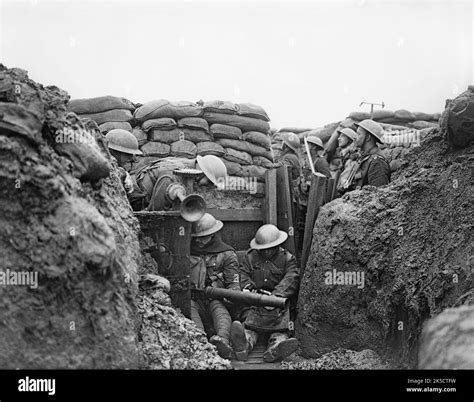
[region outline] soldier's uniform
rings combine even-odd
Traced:
[[[232,327],[236,334],[233,333],[234,350],[238,359],[245,360],[257,341],[260,333],[270,334],[263,360],[271,362],[293,352],[297,344],[296,339],[289,339],[290,309],[289,304],[285,309],[254,306],[243,309],[240,320],[242,324],[234,322]],[[256,249],[250,249],[245,256],[240,272],[242,289],[248,289],[254,291],[266,291],[271,293],[272,295],[291,299],[295,299],[297,293],[299,281],[299,273],[295,257],[289,252],[281,247],[276,247],[274,253],[267,258]],[[243,338],[243,331],[246,337],[242,342],[238,338]],[[271,225],[265,225],[262,227],[275,227]],[[243,325],[243,330],[239,325]]]
[[[378,187],[389,183],[391,174],[390,166],[383,153],[378,147],[374,147],[366,154],[361,156],[359,160],[360,166],[360,177],[356,182],[356,188],[359,189],[366,185],[370,185]]]
[[[211,343],[215,344],[221,357],[230,358],[232,351],[230,344],[230,332],[232,320],[227,307],[223,301],[217,300],[210,300],[203,296],[202,290],[208,286],[236,290],[240,290],[239,263],[234,249],[229,245],[223,242],[219,234],[212,232],[213,237],[210,243],[201,248],[193,244],[191,252],[191,281],[193,288],[191,302],[191,318],[202,331],[209,334],[215,333],[210,338]],[[209,220],[209,227],[215,226],[218,221],[209,214],[205,214],[201,220]],[[205,322],[212,321],[212,328],[206,328]]]

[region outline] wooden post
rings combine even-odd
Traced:
[[[288,238],[283,246],[297,258],[297,252],[295,232],[294,211],[292,190],[290,178],[289,167],[284,165],[276,169],[276,187],[277,213],[277,222],[276,226],[281,230],[288,232]]]
[[[265,219],[264,223],[269,224],[277,225],[277,173],[276,169],[268,169],[265,174]]]
[[[335,185],[335,180],[334,178],[330,178],[327,182],[327,189],[326,194],[325,203],[329,203],[333,198],[334,189]]]
[[[310,252],[313,236],[313,228],[321,207],[324,203],[326,195],[326,186],[327,178],[321,176],[313,175],[312,177],[310,191],[308,199],[307,213],[306,217],[303,244],[300,272],[300,276],[302,279],[305,268]]]

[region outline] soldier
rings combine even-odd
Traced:
[[[300,139],[296,134],[292,133],[288,133],[284,132],[281,136],[283,143],[282,150],[278,158],[278,163],[290,166],[291,170],[291,178],[294,188],[298,188],[301,175],[301,166],[299,158],[297,153],[300,146]]]
[[[310,150],[312,159],[315,171],[324,175],[329,178],[331,178],[331,175],[328,162],[323,156],[324,152],[324,147],[322,141],[319,137],[315,136],[308,136],[306,140],[310,145],[311,143]]]
[[[112,156],[116,159],[119,166],[122,182],[127,193],[127,194],[131,194],[134,190],[133,182],[129,173],[132,169],[132,165],[136,160],[136,155],[142,155],[142,151],[138,150],[138,141],[132,133],[122,129],[112,129],[106,135],[106,139],[108,142],[108,147]]]
[[[359,153],[355,143],[357,136],[356,132],[349,128],[343,128],[342,130],[338,130],[339,134],[338,140],[339,148],[339,152],[342,160],[339,169],[337,184],[337,190],[339,194],[343,194],[351,189],[350,187],[349,178],[352,172],[352,169],[356,169],[357,161],[359,157]]]
[[[362,154],[358,161],[360,165],[359,172],[359,178],[356,178],[355,187],[360,188],[366,185],[381,186],[390,183],[390,167],[381,150],[378,148],[377,143],[382,143],[383,133],[383,128],[373,120],[367,119],[356,124],[358,136],[356,142],[357,147],[361,150]]]
[[[196,289],[203,289],[207,286],[217,287],[240,291],[239,278],[239,266],[237,256],[233,248],[223,241],[219,232],[223,226],[223,222],[215,219],[211,214],[207,213],[200,220],[192,224],[192,235],[193,239],[191,251],[193,267],[191,273],[191,280]],[[210,300],[200,297],[200,292],[193,291],[191,303],[191,318],[202,331],[206,333],[203,321],[210,315],[216,335],[211,336],[210,341],[216,346],[221,357],[228,359],[232,356],[232,349],[230,342],[231,316],[224,302],[217,300]]]
[[[299,275],[295,257],[281,246],[288,238],[288,234],[269,223],[260,227],[250,245],[251,249],[247,253],[241,268],[241,286],[244,291],[253,291],[270,294],[275,296],[287,298],[295,298],[299,282]],[[290,312],[288,307],[284,309],[269,307],[259,307],[253,306],[243,310],[241,314],[241,321],[233,321],[231,331],[231,338],[237,360],[246,360],[250,352],[256,343],[260,334],[265,333],[270,334],[267,347],[263,357],[266,362],[272,362],[286,357],[295,351],[297,347],[297,339],[289,337]]]

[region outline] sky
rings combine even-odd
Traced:
[[[432,113],[444,111],[445,99],[453,98],[474,83],[473,60],[473,32],[474,8],[471,1],[372,1],[368,0],[328,1],[194,1],[10,1],[0,0],[0,61],[9,68],[18,67],[28,71],[30,78],[45,85],[55,85],[67,91],[73,99],[108,95],[121,96],[141,104],[158,98],[172,101],[225,100],[254,103],[266,109],[274,128],[289,126],[316,128],[345,118],[351,111],[369,111],[369,105],[360,106],[361,102],[385,103],[387,110],[403,109]]]

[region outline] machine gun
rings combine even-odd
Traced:
[[[289,305],[289,299],[270,295],[258,293],[241,291],[212,287],[208,286],[202,290],[205,296],[214,299],[226,299],[235,303],[258,306],[274,307],[284,309]]]

